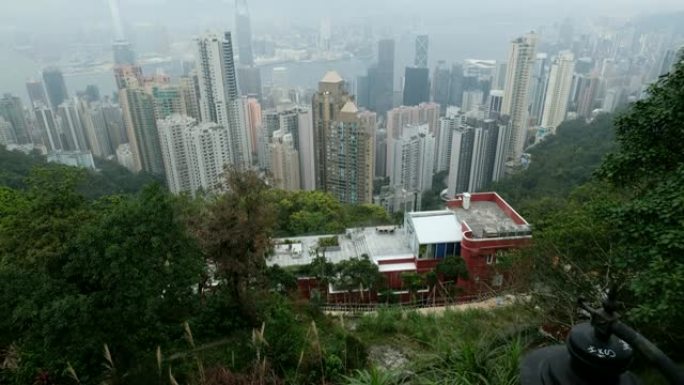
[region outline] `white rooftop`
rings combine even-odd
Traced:
[[[453,212],[446,210],[435,211],[411,213],[411,218],[413,225],[419,244],[430,244],[443,243],[460,242],[462,238],[461,224],[456,216]]]
[[[345,113],[351,113],[356,114],[358,111],[358,109],[355,104],[351,101],[347,101],[344,105],[340,112]]]
[[[368,254],[377,264],[377,260],[388,260],[404,258],[412,258],[414,255],[408,244],[408,238],[404,228],[396,227],[394,233],[381,233],[377,231],[375,226],[366,228],[347,229],[347,234],[338,235],[339,248],[326,251],[325,256],[329,261],[335,263],[354,258],[359,258],[364,254]],[[276,264],[282,267],[309,264],[315,257],[314,251],[320,238],[330,237],[334,235],[318,235],[314,236],[293,237],[277,239],[275,243],[284,243],[287,238],[291,243],[302,245],[293,247],[293,251],[284,247],[279,249],[266,261],[269,266]],[[388,226],[379,226],[377,229],[386,229]],[[302,250],[298,254],[296,250]]]
[[[320,82],[325,83],[338,83],[343,81],[343,78],[335,71],[328,71],[321,80]]]
[[[383,273],[384,272],[393,272],[412,271],[416,271],[417,268],[415,262],[407,262],[405,263],[378,264],[378,268],[379,272]]]

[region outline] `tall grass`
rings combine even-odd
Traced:
[[[415,373],[410,383],[429,385],[473,384],[500,385],[516,384],[518,380],[518,363],[530,342],[529,331],[534,329],[536,316],[519,307],[506,307],[497,309],[483,310],[447,311],[440,314],[423,315],[417,312],[400,313],[392,310],[382,310],[374,315],[366,315],[359,321],[357,332],[370,343],[393,344],[402,351],[409,350],[412,364],[408,369]]]

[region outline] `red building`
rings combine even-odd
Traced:
[[[497,257],[503,251],[523,247],[532,240],[531,226],[506,202],[495,192],[484,193],[461,194],[446,203],[446,210],[406,213],[403,227],[384,227],[347,230],[347,234],[339,236],[339,246],[326,251],[325,256],[333,262],[368,255],[386,277],[386,286],[392,290],[399,301],[426,300],[430,297],[435,300],[437,286],[444,287],[455,284],[438,275],[438,284],[430,288],[426,282],[425,288],[414,292],[412,299],[401,276],[406,273],[415,273],[423,275],[435,270],[436,266],[447,257],[462,257],[468,270],[468,279],[459,279],[457,283],[459,296],[462,301],[485,292],[494,292],[503,285],[506,277],[496,269]],[[327,302],[383,302],[383,297],[377,293],[359,290],[353,291],[340,291],[330,284],[325,293]],[[318,284],[312,278],[299,278],[300,295],[309,299],[313,288],[318,289]],[[307,264],[314,256],[301,256],[305,241],[311,242],[311,236],[294,239],[302,242],[297,262],[288,264]],[[281,257],[269,263],[287,265],[290,261]]]

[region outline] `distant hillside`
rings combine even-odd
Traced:
[[[86,197],[95,198],[107,195],[123,193],[134,193],[142,189],[146,185],[158,181],[153,177],[144,173],[134,174],[115,162],[96,158],[95,162],[99,172],[89,171],[81,187],[81,191]],[[46,158],[38,154],[32,154],[28,155],[18,151],[9,151],[0,145],[0,185],[16,189],[24,189],[26,185],[25,181],[34,167],[65,167],[47,163]]]
[[[615,148],[614,131],[612,121],[613,117],[609,114],[599,115],[595,120],[588,124],[581,120],[574,120],[565,122],[559,127],[555,136],[551,136],[536,146],[529,150],[532,160],[528,169],[492,185],[490,189],[496,191],[515,207],[522,207],[531,202],[546,197],[561,198],[565,197],[576,187],[586,182],[591,178],[593,173],[602,162],[607,153]]]

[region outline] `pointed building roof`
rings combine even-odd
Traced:
[[[342,82],[344,81],[342,77],[335,71],[330,71],[325,74],[325,75],[321,80],[322,83],[337,83]]]
[[[358,113],[359,110],[358,109],[354,102],[350,100],[346,102],[340,112],[343,113],[349,113],[354,114]]]

